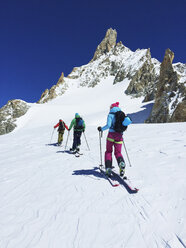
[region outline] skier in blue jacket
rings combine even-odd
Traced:
[[[123,157],[121,153],[122,146],[123,140],[123,132],[117,132],[114,130],[115,122],[116,122],[115,113],[122,110],[119,107],[119,102],[115,102],[117,103],[113,103],[110,107],[110,111],[107,117],[107,123],[106,125],[102,127],[98,127],[98,131],[104,131],[108,129],[109,129],[106,146],[105,159],[105,164],[106,172],[109,176],[111,174],[112,162],[112,157],[113,145],[114,147],[114,154],[118,163],[118,165],[120,169],[120,175],[124,176],[125,166],[125,165]],[[126,117],[122,123],[123,126],[127,126],[132,123],[131,119],[128,117]]]

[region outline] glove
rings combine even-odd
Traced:
[[[102,130],[102,128],[100,126],[97,128],[100,133]]]

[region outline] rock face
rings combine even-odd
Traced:
[[[186,122],[186,97],[185,100],[184,100],[180,103],[178,103],[178,104],[170,119],[170,122]],[[186,96],[186,91],[185,94]]]
[[[172,62],[174,58],[174,53],[169,49],[167,49],[162,63],[161,63],[159,80],[157,86],[157,90],[155,98],[155,102],[151,113],[149,117],[146,121],[147,122],[159,123],[168,122],[186,121],[186,103],[185,105],[186,97],[186,89],[185,85],[186,81],[184,82],[178,82],[181,76],[175,71],[173,67]]]
[[[16,119],[20,117],[26,113],[28,111],[29,107],[27,103],[21,100],[9,100],[7,104],[0,109],[0,135],[8,133],[14,130],[16,126]]]
[[[157,82],[159,77],[157,73],[156,74],[155,66],[152,62],[151,60],[151,56],[150,49],[148,49],[144,57],[140,58],[143,63],[141,67],[137,70],[136,71],[134,75],[131,75],[130,82],[130,83],[126,91],[124,92],[127,94],[132,95],[136,97],[145,96],[145,101],[149,101],[154,99],[154,96]]]

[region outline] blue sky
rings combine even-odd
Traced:
[[[67,76],[75,66],[80,66],[87,63],[91,60],[98,45],[103,39],[108,28],[116,29],[118,34],[117,41],[122,41],[123,44],[134,51],[139,48],[150,48],[152,56],[162,61],[166,49],[169,48],[176,54],[173,63],[179,62],[186,63],[186,0],[124,0],[93,0],[32,0],[28,1],[24,0],[7,0],[0,3],[0,107],[6,104],[8,100],[15,99],[20,99],[30,102],[36,102],[40,97],[43,91],[56,83],[62,72]]]

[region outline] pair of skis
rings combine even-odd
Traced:
[[[120,185],[124,186],[125,188],[128,192],[128,193],[133,194],[138,192],[140,190],[135,187],[133,187],[129,179],[125,176],[123,177],[118,174],[112,170],[111,176],[106,175],[105,171],[102,167],[101,165],[99,168],[99,169],[101,173],[108,181],[112,187],[116,187]]]

